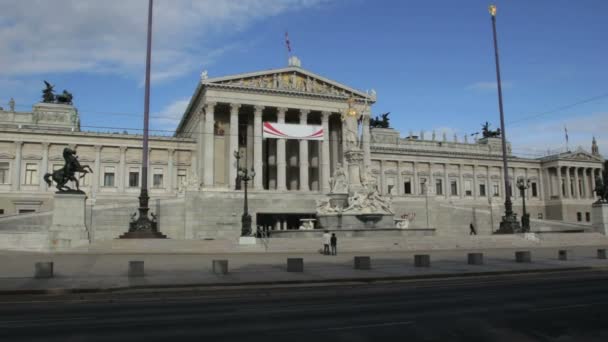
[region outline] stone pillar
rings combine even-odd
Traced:
[[[464,196],[464,186],[462,170],[463,170],[463,164],[460,164],[458,169],[459,179],[458,193],[460,198],[463,198]]]
[[[45,142],[42,143],[43,154],[40,172],[41,177],[45,175],[48,171],[48,163],[49,147],[49,143]],[[45,181],[41,180],[39,184],[39,190],[43,192],[47,190],[48,185]]]
[[[430,163],[429,161],[429,175],[428,177],[426,186],[427,194],[431,194],[436,195],[436,186],[434,183],[433,167],[433,163]]]
[[[396,189],[395,194],[398,195],[403,195],[403,181],[401,171],[401,163],[398,159],[396,162],[397,173],[395,189]]]
[[[362,124],[362,142],[363,156],[364,168],[371,165],[371,161],[370,138],[370,117],[371,113],[367,112],[363,117]]]
[[[539,168],[537,172],[538,176],[538,196],[540,200],[544,200],[545,196],[544,192],[544,188],[543,179],[544,177],[542,168]]]
[[[329,155],[330,151],[329,144],[329,118],[330,112],[323,111],[322,114],[322,125],[324,133],[322,144],[321,163],[321,175],[320,179],[321,185],[321,191],[324,193],[328,193],[330,190],[329,186],[330,170],[330,160]]]
[[[473,180],[472,185],[473,189],[472,190],[473,197],[475,200],[478,199],[478,188],[477,172],[476,174],[477,169],[477,165],[474,164],[472,167]]]
[[[385,162],[384,160],[380,160],[380,171],[379,188],[379,193],[382,194],[386,194],[386,186],[385,167]]]
[[[203,182],[206,187],[212,187],[214,184],[214,114],[216,103],[214,102],[206,102],[204,121],[204,171]]]
[[[240,104],[231,103],[230,106],[230,120],[229,149],[228,180],[228,185],[230,190],[235,189],[235,183],[237,174],[236,165],[236,159],[233,152],[238,151],[238,133],[239,129],[238,122],[239,117],[238,112],[241,106]]]
[[[450,197],[451,195],[451,186],[449,182],[449,174],[448,176],[449,170],[449,166],[446,162],[444,165],[444,183],[443,188],[444,192],[444,196],[446,199]]]
[[[203,180],[204,169],[205,151],[204,145],[205,141],[204,109],[200,109],[199,118],[197,129],[198,133],[196,134],[197,138],[197,151],[193,154],[197,155],[196,159],[197,163],[192,165],[193,168],[196,168],[196,177],[198,180],[197,188],[202,184]]]
[[[582,167],[584,168],[580,168],[581,172],[581,177],[582,175],[581,182],[581,198],[588,198],[588,185],[586,168]]]
[[[512,194],[512,199],[514,200],[520,197],[519,192],[519,190],[516,185],[517,179],[517,177],[515,173],[516,169],[514,168],[512,168],[509,172],[509,174],[512,178],[512,182],[511,180],[510,184],[513,190],[511,196]]]
[[[86,216],[85,212],[86,194],[60,193],[54,195],[54,208],[52,212],[52,223],[49,229],[49,240],[51,249],[68,248],[90,244],[90,237],[86,227]]]
[[[173,149],[168,149],[168,180],[167,184],[168,192],[173,192],[174,190],[174,154],[175,150]]]
[[[595,179],[595,169],[593,168],[591,168],[591,192],[590,194],[592,199],[594,199],[596,198],[595,189],[595,184],[596,186]]]
[[[412,164],[413,170],[413,177],[411,187],[412,191],[412,195],[416,195],[420,194],[421,190],[420,188],[419,190],[418,179],[417,169],[418,165],[417,162],[414,161]],[[430,167],[431,163],[430,165],[429,163],[429,169]]]
[[[310,191],[309,186],[309,167],[308,154],[309,140],[303,139],[299,141],[299,173],[300,191]],[[306,125],[309,112],[309,110],[300,110],[300,125]]]
[[[95,152],[94,173],[92,177],[93,181],[92,182],[92,196],[96,198],[96,195],[99,191],[99,185],[101,178],[101,152],[102,146],[98,145],[94,145]]]
[[[580,168],[576,167],[574,169],[574,194],[573,198],[580,199],[580,194],[579,177],[578,172],[579,174],[579,169]]]
[[[277,190],[283,191],[287,190],[286,185],[286,166],[287,168],[286,159],[286,139],[279,138],[277,141]],[[285,114],[288,108],[278,108],[277,115],[277,123],[281,124],[285,124]]]
[[[126,161],[125,163],[126,153],[127,147],[123,146],[119,146],[120,152],[120,158],[118,170],[117,175],[118,191],[120,192],[124,192],[125,188],[125,184],[126,178],[125,173],[125,169]]]
[[[570,178],[570,166],[566,167],[566,198],[573,198],[574,196],[574,194],[572,192],[572,181]]]
[[[11,189],[15,191],[19,191],[21,183],[21,169],[22,153],[23,141],[15,141],[15,146],[16,150],[13,168],[13,176],[11,182]]]
[[[263,167],[262,144],[262,115],[264,106],[255,106],[254,115],[253,140],[254,138],[254,170],[256,174],[254,178],[254,189],[259,190],[263,190]]]

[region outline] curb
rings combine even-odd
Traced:
[[[0,296],[21,295],[57,295],[80,294],[110,293],[133,290],[174,289],[201,288],[224,287],[227,289],[236,289],[240,287],[251,286],[282,286],[312,284],[324,284],[328,286],[347,283],[354,283],[367,284],[390,281],[398,281],[472,277],[495,276],[526,274],[549,273],[555,273],[573,271],[596,270],[608,270],[608,267],[579,266],[579,267],[548,268],[538,269],[494,271],[457,273],[442,273],[403,276],[345,278],[337,279],[299,280],[271,281],[228,283],[224,282],[210,283],[174,284],[142,285],[113,287],[105,288],[62,288],[42,289],[0,290]]]

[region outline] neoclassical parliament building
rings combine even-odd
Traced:
[[[394,128],[369,127],[377,94],[357,90],[302,68],[299,61],[292,57],[287,67],[220,77],[208,77],[203,72],[173,137],[150,136],[148,176],[152,210],[158,218],[160,230],[173,239],[204,239],[239,236],[244,192],[235,189],[237,180],[236,164],[254,171],[255,176],[249,185],[249,206],[255,229],[265,228],[278,232],[299,229],[301,218],[314,218],[317,200],[324,198],[329,189],[330,178],[343,159],[341,115],[354,103],[361,116],[361,145],[365,165],[376,178],[380,193],[391,197],[395,217],[408,216],[413,228],[434,228],[437,234],[467,232],[469,222],[475,220],[482,234],[494,232],[502,214],[505,194],[500,139],[490,137],[463,141],[433,134],[404,136]],[[81,178],[81,188],[87,193],[87,225],[94,239],[114,239],[128,229],[129,218],[137,207],[141,176],[142,135],[81,131],[77,108],[68,104],[38,103],[28,112],[15,111],[13,103],[0,111],[0,229],[35,230],[49,223],[55,189],[42,180],[43,175],[63,166],[62,150],[66,147],[75,148],[81,164],[89,165],[95,171]],[[536,158],[524,158],[509,154],[509,176],[513,185],[520,176],[531,182],[525,194],[526,206],[536,226],[558,222],[583,226],[589,224],[595,178],[601,175],[603,159],[594,142],[590,152],[582,149]],[[266,138],[263,133],[267,123],[315,126],[323,129],[322,139]],[[512,188],[514,209],[521,216],[521,193]],[[240,151],[238,162],[234,151]]]

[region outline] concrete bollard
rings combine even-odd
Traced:
[[[128,276],[131,277],[143,277],[145,276],[144,267],[144,261],[129,261],[129,265]]]
[[[559,250],[558,253],[558,259],[564,261],[568,260],[571,256],[571,251],[565,250]]]
[[[519,263],[530,263],[531,261],[531,252],[529,251],[516,251],[515,254],[515,261]]]
[[[368,270],[371,269],[371,258],[368,256],[355,256],[354,259],[354,269],[364,270]]]
[[[288,258],[287,261],[287,272],[303,272],[303,267],[304,269],[303,262],[303,258]]]
[[[414,266],[417,267],[430,267],[430,255],[414,255]]]
[[[54,276],[53,271],[53,262],[39,262],[35,263],[35,271],[34,278],[51,278]]]
[[[482,265],[483,263],[483,253],[468,253],[467,257],[469,266],[470,265]]]
[[[598,249],[597,251],[597,255],[598,259],[604,259],[608,258],[606,256],[606,249]]]
[[[213,273],[218,274],[228,274],[228,260],[213,260],[212,263],[212,267]]]

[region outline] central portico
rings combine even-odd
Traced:
[[[254,169],[256,173],[252,186],[255,191],[278,191],[329,192],[329,176],[334,172],[337,164],[343,161],[343,134],[341,116],[349,107],[349,100],[357,105],[363,118],[361,148],[364,153],[364,164],[370,166],[370,145],[369,122],[371,106],[376,100],[375,92],[363,92],[328,79],[301,68],[299,59],[290,57],[289,67],[208,79],[205,71],[176,131],[176,136],[195,138],[197,142],[196,164],[193,168],[189,189],[194,190],[230,190],[235,188],[236,172],[236,159],[232,151],[238,150],[241,154],[240,166]],[[263,139],[262,132],[263,122],[323,126],[323,141],[311,141],[303,139]]]

